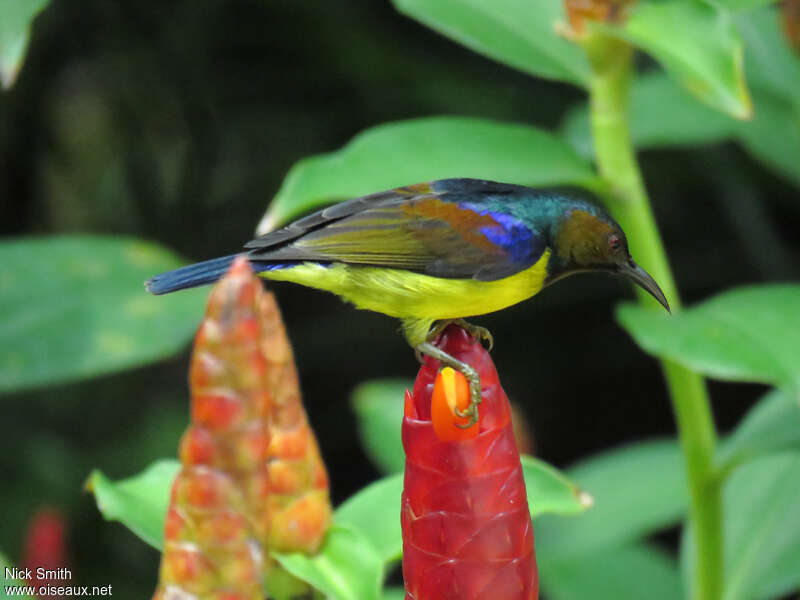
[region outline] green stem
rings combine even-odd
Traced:
[[[675,283],[654,218],[631,142],[627,120],[628,83],[632,72],[632,48],[625,42],[596,33],[587,37],[584,46],[591,63],[593,72],[590,85],[591,123],[597,164],[601,174],[611,187],[608,207],[625,231],[636,260],[659,282],[674,311],[681,308]],[[696,551],[696,559],[692,575],[691,596],[694,600],[720,600],[723,581],[721,483],[714,470],[712,461],[716,439],[716,433],[705,383],[700,376],[673,362],[664,359],[662,366],[669,389],[685,460],[690,494],[690,518]],[[653,307],[659,306],[644,290],[638,290],[641,303]]]

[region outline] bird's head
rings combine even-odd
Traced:
[[[609,216],[596,207],[588,206],[567,210],[553,232],[553,258],[547,282],[555,281],[573,273],[593,271],[603,271],[627,277],[647,291],[669,312],[669,305],[663,292],[655,281],[643,268],[636,264],[630,254],[625,234],[617,223]]]

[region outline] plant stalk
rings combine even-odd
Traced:
[[[582,41],[592,67],[590,86],[590,117],[596,160],[601,175],[612,188],[607,203],[610,211],[623,228],[638,262],[653,276],[662,288],[673,310],[680,310],[680,301],[675,283],[655,221],[630,138],[627,119],[629,81],[631,76],[633,51],[629,44],[600,33],[591,33]],[[690,499],[689,514],[696,553],[691,578],[691,599],[696,600],[718,600],[722,597],[723,581],[721,482],[714,469],[713,461],[716,433],[705,382],[699,375],[674,362],[663,360],[662,366],[670,394],[686,466]],[[637,288],[640,302],[657,310],[663,310],[647,293]]]

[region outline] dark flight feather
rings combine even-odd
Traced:
[[[444,278],[471,278],[488,281],[510,276],[531,266],[540,257],[545,245],[541,238],[521,221],[508,214],[487,211],[479,212],[458,202],[474,198],[475,203],[489,190],[504,195],[518,191],[519,187],[476,180],[444,180],[439,182],[410,186],[355,199],[326,208],[301,219],[284,228],[247,243],[250,260],[256,262],[341,262],[349,264],[404,269]],[[474,196],[469,193],[473,182]]]

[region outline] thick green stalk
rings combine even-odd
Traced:
[[[589,36],[584,45],[591,63],[593,73],[590,85],[591,123],[596,159],[600,173],[610,185],[612,192],[608,201],[609,209],[627,234],[630,246],[637,260],[659,283],[674,310],[680,310],[680,300],[642,179],[629,134],[627,119],[628,84],[632,69],[632,48],[626,43],[598,33]],[[664,360],[662,366],[670,393],[685,459],[690,495],[690,516],[696,551],[691,590],[693,600],[717,600],[721,598],[723,585],[721,484],[712,466],[716,434],[705,383],[700,376],[673,362]],[[638,290],[641,303],[660,309],[658,304],[642,290]]]

